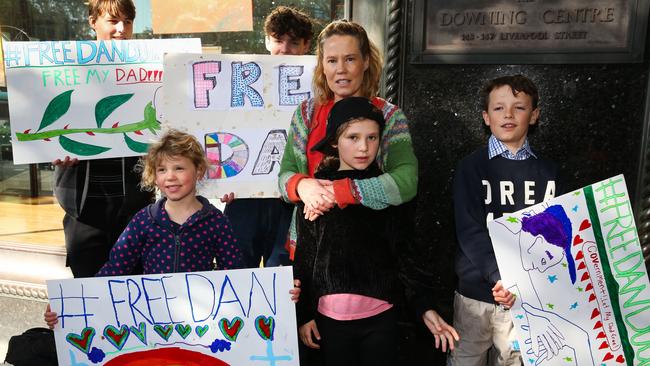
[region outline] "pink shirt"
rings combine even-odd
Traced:
[[[379,314],[392,308],[394,305],[385,301],[371,297],[355,294],[346,293],[326,295],[319,298],[318,307],[318,312],[330,318],[337,320],[355,320],[367,318]]]

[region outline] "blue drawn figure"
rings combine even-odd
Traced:
[[[561,262],[564,256],[567,259],[569,274],[573,285],[576,280],[576,273],[575,262],[570,252],[572,234],[571,223],[561,205],[552,205],[542,212],[538,214],[522,218],[522,227],[520,235],[520,246],[522,265],[525,270],[528,271],[535,269],[542,273],[551,267]]]
[[[555,312],[547,311],[526,302],[523,302],[521,308],[525,311],[528,322],[528,326],[522,326],[524,331],[528,330],[531,337],[526,340],[526,344],[530,344],[531,348],[526,355],[522,355],[524,360],[529,359],[529,363],[536,365],[556,365],[558,360],[554,359],[565,347],[569,349],[576,366],[594,365],[591,353],[585,354],[585,350],[591,350],[591,343],[587,332],[568,319],[559,315]],[[579,342],[568,344],[565,335],[572,334],[573,339],[579,339]],[[535,338],[538,342],[531,342]],[[576,352],[577,348],[581,352]]]
[[[70,364],[70,366],[88,366],[88,364],[87,363],[77,362],[75,354],[72,350],[69,350]]]
[[[576,273],[575,262],[571,252],[572,227],[569,219],[564,209],[560,204],[547,207],[542,213],[525,215],[521,220],[521,230],[514,234],[519,236],[519,246],[522,268],[527,272],[531,287],[535,293],[539,306],[528,302],[533,299],[523,299],[520,294],[517,285],[509,290],[516,292],[527,320],[527,325],[522,325],[522,330],[527,331],[530,337],[524,342],[531,347],[527,353],[522,356],[528,365],[555,364],[558,360],[551,360],[556,356],[566,347],[573,354],[572,358],[576,365],[593,365],[593,356],[583,350],[592,350],[588,333],[569,319],[554,311],[545,310],[544,302],[540,295],[533,279],[535,270],[539,273],[543,273],[559,264],[566,258],[569,277],[572,284],[576,282]],[[552,284],[558,281],[556,276],[544,276],[547,284]],[[572,344],[568,343],[567,335],[571,335]],[[546,308],[553,310],[553,304],[547,304]]]
[[[249,356],[251,361],[259,361],[268,362],[269,366],[276,366],[279,361],[289,361],[293,360],[292,355],[275,355],[273,351],[273,342],[270,340],[266,340],[266,355],[262,356],[256,355]]]
[[[252,107],[263,107],[264,103],[262,96],[252,87],[250,85],[256,82],[261,75],[261,69],[259,65],[253,62],[250,62],[242,65],[242,62],[233,62],[232,65],[231,88],[231,107],[244,107],[244,95],[248,98]]]

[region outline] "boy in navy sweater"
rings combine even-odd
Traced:
[[[459,280],[454,302],[454,326],[460,335],[460,340],[448,359],[448,365],[490,365],[520,365],[522,361],[514,336],[513,326],[508,310],[514,302],[514,296],[502,286],[494,252],[486,225],[487,221],[500,217],[505,213],[514,212],[531,205],[539,203],[555,196],[556,188],[557,170],[554,164],[536,155],[530,148],[527,137],[529,127],[537,122],[539,114],[537,88],[531,80],[521,75],[501,77],[488,82],[481,94],[483,105],[483,120],[492,133],[487,146],[479,149],[460,161],[456,170],[453,191],[458,248],[456,258],[456,270]]]

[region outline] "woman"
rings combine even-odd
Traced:
[[[353,22],[339,20],[329,24],[319,35],[317,49],[317,64],[314,75],[313,85],[316,96],[301,103],[293,116],[279,176],[279,187],[285,200],[294,203],[301,201],[305,204],[304,216],[314,219],[331,208],[335,204],[342,208],[350,204],[360,204],[375,209],[381,209],[393,205],[399,205],[410,200],[415,196],[417,188],[417,159],[414,155],[406,117],[398,107],[376,96],[382,71],[382,61],[378,50],[370,41],[364,28]],[[349,96],[361,96],[369,98],[383,113],[386,123],[382,133],[382,142],[377,159],[384,174],[374,178],[362,179],[340,179],[332,182],[314,179],[314,171],[324,156],[321,152],[311,150],[314,144],[325,136],[327,117],[334,103]],[[291,229],[290,256],[295,250],[295,226],[292,222]]]
[[[304,216],[312,220],[336,205],[343,208],[350,204],[359,204],[374,209],[382,209],[392,205],[399,205],[413,199],[417,190],[417,160],[414,154],[406,117],[398,107],[376,96],[378,92],[382,69],[382,61],[378,50],[370,41],[364,28],[353,22],[341,20],[330,23],[319,35],[317,45],[317,64],[314,74],[313,86],[316,97],[302,102],[293,115],[279,175],[279,188],[284,199],[289,202],[304,202]],[[335,102],[351,96],[367,97],[382,112],[385,122],[377,158],[382,174],[376,177],[361,179],[348,178],[332,181],[314,179],[314,172],[323,158],[323,153],[311,149],[326,136],[326,121]],[[458,334],[434,310],[422,308],[415,303],[419,315],[434,336],[436,348],[441,346],[443,350],[454,348],[454,341],[458,339]],[[292,260],[296,244],[295,215],[290,232],[290,256]],[[319,339],[318,331],[313,324],[310,329],[304,329],[303,335]]]

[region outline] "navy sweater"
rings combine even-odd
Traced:
[[[302,290],[297,307],[298,324],[301,325],[315,318],[317,312],[318,300],[322,295],[342,293],[352,293],[384,300],[392,304],[399,305],[404,296],[403,285],[405,270],[402,253],[406,252],[407,243],[401,242],[396,216],[400,211],[400,207],[391,207],[381,210],[374,210],[361,205],[351,205],[343,209],[335,207],[314,221],[305,220],[303,215],[297,215],[296,220],[299,243],[295,253],[294,276],[302,282]],[[316,178],[333,180],[345,178],[362,179],[378,176],[382,172],[373,164],[369,169],[364,171],[350,170],[339,171],[328,169],[315,173]],[[304,204],[299,202],[297,212],[302,212]]]
[[[456,258],[456,271],[459,279],[458,292],[464,296],[481,301],[493,303],[492,288],[500,278],[495,256],[487,228],[487,220],[499,218],[505,213],[512,213],[555,196],[556,191],[557,171],[556,165],[546,159],[531,157],[525,160],[510,160],[499,156],[489,159],[487,147],[483,147],[461,160],[458,165],[454,179],[453,195],[458,247]]]
[[[242,252],[238,249],[229,220],[203,197],[196,196],[204,207],[192,215],[181,226],[170,219],[164,207],[167,198],[163,198],[139,211],[130,222],[112,249],[108,261],[95,276],[131,275],[137,263],[142,262],[145,274],[205,271],[216,269],[232,269],[243,268]],[[213,266],[215,258],[217,266]]]

